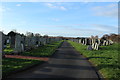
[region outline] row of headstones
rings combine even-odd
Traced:
[[[103,46],[101,45],[106,46],[113,44],[113,41],[109,40],[103,40],[99,38],[82,38],[78,39],[74,38],[75,39],[69,39],[74,42],[81,43],[83,45],[88,45],[88,48],[86,49],[91,50],[99,50],[99,46]]]
[[[31,37],[27,37],[23,35],[17,34],[16,35],[11,37],[12,36],[8,36],[4,35],[1,31],[0,33],[0,53],[3,53],[3,49],[5,48],[7,44],[10,44],[10,47],[14,49],[14,53],[21,53],[27,50],[30,50],[38,47],[44,45],[58,41],[63,40],[61,38],[57,37],[45,37],[47,38],[43,37],[34,37],[36,36]]]
[[[44,45],[48,44],[53,42],[63,40],[61,38],[55,37],[57,38],[51,37],[53,38],[47,37],[37,37],[33,36],[35,37],[25,37],[25,43],[26,49],[30,50],[28,49],[33,48],[34,48]]]

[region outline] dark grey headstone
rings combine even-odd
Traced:
[[[88,45],[87,50],[93,50],[92,47],[92,45]]]
[[[0,34],[0,55],[2,56],[3,55],[4,43],[4,35],[1,31]]]

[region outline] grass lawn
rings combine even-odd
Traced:
[[[58,49],[58,47],[61,43],[63,41],[58,41],[60,42],[55,42],[51,44],[47,44],[36,49],[32,50],[31,51],[22,53],[22,55],[27,56],[33,56],[40,57],[41,56],[46,57],[51,56],[55,51],[57,47]]]
[[[119,55],[118,50],[120,50],[117,43],[112,45],[106,46],[100,46],[100,50],[97,51],[93,50],[91,51],[87,50],[87,46],[85,45],[80,44],[75,42],[69,41],[68,41],[76,50],[88,58],[96,67],[103,76],[105,78],[109,78],[111,80],[120,80],[120,64],[119,64],[120,62],[118,62],[118,57]]]
[[[29,66],[41,63],[43,61],[37,60],[23,59],[7,58],[3,58],[5,59],[2,59],[2,75],[4,76],[9,74],[14,71],[23,69]]]
[[[15,50],[9,47],[11,46],[7,44],[7,46],[4,50],[4,51],[6,54],[10,54]]]

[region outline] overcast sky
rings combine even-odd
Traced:
[[[12,30],[16,28],[17,32],[24,33],[26,33],[26,31],[35,33],[39,33],[42,35],[49,34],[47,35],[58,36],[63,36],[74,37],[83,36],[87,37],[93,35],[97,35],[101,36],[105,34],[116,33],[118,33],[118,3],[116,2],[3,2],[0,7],[0,31],[4,31],[4,33],[7,33]]]

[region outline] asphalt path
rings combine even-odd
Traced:
[[[87,78],[91,79],[100,80],[98,73],[96,71],[88,60],[74,49],[69,43],[65,41],[65,42],[62,43],[61,47],[59,47],[53,56],[45,63],[29,69],[12,75],[8,77],[11,78],[27,78],[25,79],[29,78],[29,80],[35,78],[46,78],[50,79],[57,78],[63,78],[67,80],[69,77],[69,79],[73,79],[77,80],[78,79]]]

